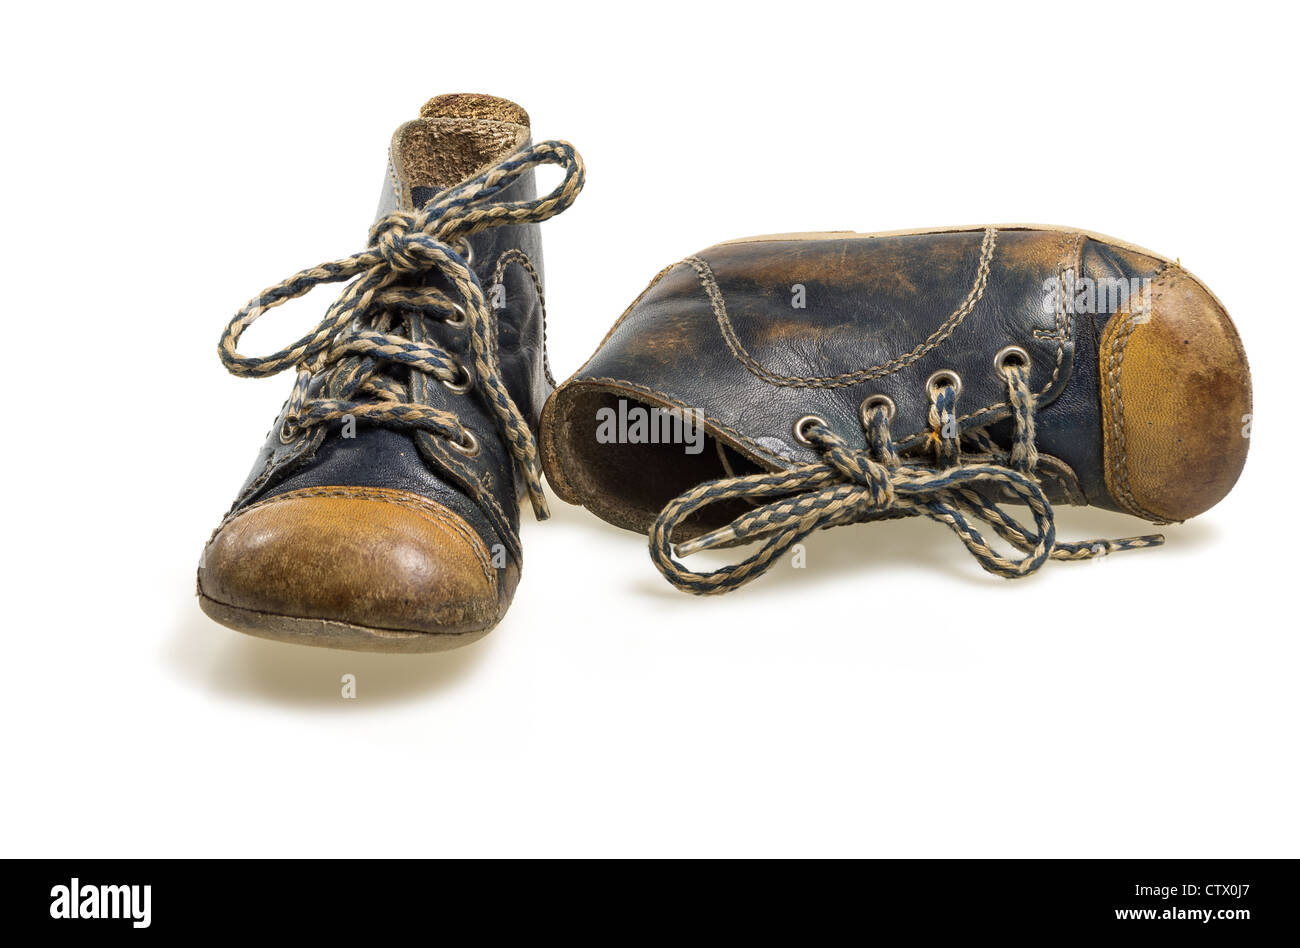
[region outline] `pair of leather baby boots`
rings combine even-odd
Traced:
[[[1056,538],[1053,504],[1093,504],[1159,523],[1188,519],[1222,499],[1243,469],[1250,427],[1250,375],[1237,333],[1219,301],[1177,262],[1085,231],[1021,225],[875,234],[839,232],[779,235],[722,243],[663,270],[626,311],[579,373],[555,391],[545,356],[545,316],[538,223],[569,207],[583,185],[582,159],[562,141],[530,145],[528,116],[517,105],[486,95],[437,96],[394,135],[383,199],[365,251],[300,272],[248,302],[220,340],[221,359],[234,374],[258,377],[293,369],[298,379],[236,501],[206,546],[197,576],[200,603],[211,617],[242,632],[309,644],[382,651],[434,651],[474,641],[501,620],[520,577],[518,509],[524,493],[543,519],[542,467],[558,495],[621,527],[648,534],[653,562],[673,585],[694,593],[721,593],[757,577],[815,529],[919,515],[949,525],[985,569],[1011,578],[1035,571],[1048,559],[1075,559],[1161,543],[1160,536],[1069,543]],[[262,313],[325,282],[348,284],[314,331],[272,355],[256,358],[238,352],[239,336]],[[692,552],[749,544],[754,552],[733,565],[698,573],[683,562]],[[563,169],[561,184],[538,199],[532,170],[547,163]]]

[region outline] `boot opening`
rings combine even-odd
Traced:
[[[690,488],[709,481],[761,472],[762,467],[706,432],[701,420],[622,393],[584,386],[561,393],[554,407],[545,450],[548,476],[562,498],[582,505],[614,525],[645,533],[666,504]],[[685,539],[728,523],[748,507],[743,502],[713,504],[675,534],[674,540]]]

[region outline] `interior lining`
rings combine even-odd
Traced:
[[[527,125],[462,117],[419,118],[402,126],[396,133],[393,144],[394,156],[407,188],[433,188],[441,190],[458,184],[526,144],[530,135]]]
[[[605,407],[617,412],[619,401],[647,408],[657,407],[624,394],[581,385],[563,395],[563,415],[558,420],[557,464],[567,485],[586,508],[617,526],[645,533],[667,503],[691,488],[711,480],[754,473],[763,470],[747,458],[706,433],[700,453],[690,454],[681,443],[605,443],[597,440],[598,412]],[[688,521],[674,535],[674,540],[685,539],[729,523],[750,507],[742,501],[713,504]]]

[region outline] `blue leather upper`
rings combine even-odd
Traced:
[[[454,413],[479,442],[479,455],[468,458],[426,432],[378,428],[357,423],[354,438],[345,438],[339,425],[307,429],[286,443],[279,437],[284,418],[282,409],[232,509],[232,514],[253,503],[300,488],[328,486],[372,486],[408,490],[437,501],[458,514],[481,536],[489,550],[501,542],[517,562],[522,560],[517,530],[519,486],[510,455],[499,436],[495,420],[475,388],[458,395],[436,380],[411,372],[410,400]],[[543,308],[534,276],[542,273],[540,234],[537,224],[496,227],[471,235],[472,267],[497,314],[499,369],[512,398],[535,429],[551,387],[545,368]],[[413,339],[433,341],[455,356],[468,353],[467,329],[431,317],[408,316],[407,330]],[[503,202],[535,198],[534,177],[530,171],[501,192]],[[414,188],[413,199],[421,206],[437,193],[431,188]],[[445,278],[435,273],[427,281],[446,288]],[[492,289],[498,279],[503,290]]]

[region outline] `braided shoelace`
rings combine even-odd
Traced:
[[[1160,545],[1165,539],[1159,535],[1072,543],[1056,541],[1053,509],[1032,473],[1039,462],[1034,440],[1034,399],[1025,365],[1005,365],[1000,371],[1008,385],[1014,434],[1010,452],[998,448],[984,427],[961,433],[956,418],[957,389],[950,384],[931,388],[930,433],[921,449],[932,457],[902,458],[889,432],[893,404],[886,399],[867,399],[860,412],[867,439],[866,450],[854,450],[819,417],[807,416],[796,427],[796,436],[819,452],[822,460],[783,471],[716,480],[693,488],[670,502],[655,520],[649,535],[651,557],[660,571],[676,588],[702,595],[732,590],[763,574],[792,546],[817,530],[886,516],[923,516],[949,525],[984,569],[1012,579],[1036,571],[1047,559],[1080,560],[1107,553]],[[677,526],[708,505],[737,499],[760,505],[719,529],[673,547],[670,538]],[[677,558],[708,549],[759,541],[764,541],[758,552],[741,562],[710,572],[692,572]],[[1028,507],[1033,527],[1020,523],[987,498],[1000,492]],[[1023,556],[1005,557],[991,548],[974,524],[982,520]],[[991,458],[991,462],[961,462],[962,442]]]
[[[453,413],[409,401],[409,387],[382,372],[394,365],[436,378],[458,394],[478,388],[494,414],[502,436],[522,474],[537,518],[548,517],[535,438],[501,378],[496,348],[496,318],[468,261],[468,236],[494,226],[541,222],[570,207],[584,184],[585,172],[581,158],[568,142],[547,141],[521,149],[474,178],[442,193],[419,211],[396,211],[374,224],[365,251],[296,273],[248,302],[229,323],[218,346],[222,362],[231,373],[245,377],[268,377],[295,366],[298,370],[281,435],[282,441],[301,430],[347,417],[377,425],[424,430],[447,439],[458,452],[473,456],[478,442]],[[343,282],[354,278],[314,329],[284,349],[264,357],[243,356],[236,349],[243,332],[266,312],[323,284]],[[472,371],[458,364],[451,354],[435,344],[416,342],[392,330],[395,322],[419,313],[468,325]],[[562,168],[564,179],[546,196],[525,202],[493,200],[526,171],[550,163]],[[416,277],[435,272],[445,275],[451,294],[420,284]],[[309,382],[320,375],[319,397],[307,398]]]

